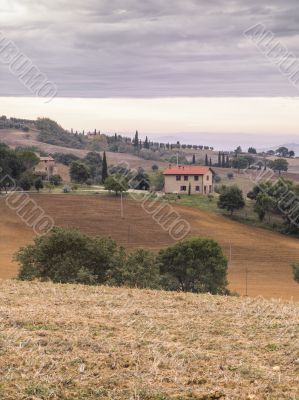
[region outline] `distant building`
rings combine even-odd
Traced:
[[[50,177],[57,174],[57,168],[55,160],[50,156],[44,157],[40,156],[37,154],[40,160],[38,164],[35,166],[34,171],[35,175],[41,176],[44,180],[45,179],[49,180]]]
[[[202,194],[206,195],[214,193],[214,186],[213,177],[215,173],[212,169],[208,167],[194,166],[169,166],[163,173],[165,180],[165,185],[164,189],[165,193],[188,194],[190,191],[190,194]]]

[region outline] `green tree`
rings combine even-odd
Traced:
[[[36,179],[34,183],[35,189],[39,192],[40,189],[43,189],[43,182],[41,178],[37,178],[39,179]]]
[[[230,212],[231,216],[232,215],[234,211],[240,209],[244,208],[245,204],[242,191],[236,186],[234,185],[235,186],[225,187],[225,188],[220,194],[219,199],[217,204],[220,209],[224,209]]]
[[[157,172],[159,168],[159,166],[155,164],[152,165],[152,170],[153,172]]]
[[[257,152],[255,148],[253,147],[249,147],[248,149],[248,153],[253,154],[257,154]]]
[[[116,196],[120,193],[125,192],[129,189],[128,180],[127,178],[121,175],[117,175],[116,173],[116,175],[112,175],[108,177],[105,181],[105,189],[110,191],[114,191],[116,195]]]
[[[136,129],[135,137],[133,142],[134,144],[134,146],[137,150],[139,147],[139,137],[138,132]]]
[[[234,151],[236,155],[238,155],[242,153],[242,149],[241,146],[239,146],[234,150],[236,151]]]
[[[245,169],[249,166],[247,158],[237,156],[239,157],[235,157],[232,161],[232,167],[238,169],[238,171],[239,173],[241,169]]]
[[[149,251],[142,249],[138,249],[133,253],[129,256],[121,272],[121,276],[122,284],[126,286],[140,288],[150,288],[155,289],[159,288],[159,283],[160,279],[159,268],[155,255]]]
[[[227,261],[223,254],[220,246],[214,240],[201,238],[192,238],[180,242],[166,249],[161,250],[158,257],[162,277],[161,281],[164,288],[170,290],[180,290],[186,292],[209,292],[213,294],[221,294],[226,293],[227,279]]]
[[[105,182],[108,177],[108,168],[106,154],[105,150],[103,154],[102,171],[102,183],[106,183]]]
[[[289,165],[287,160],[283,159],[275,159],[271,167],[274,171],[278,171],[279,173],[279,175],[281,175],[281,171],[287,171]]]
[[[101,155],[97,152],[92,151],[87,154],[82,161],[89,169],[90,174],[90,178],[96,183],[100,183],[102,179],[102,159]]]
[[[74,230],[67,230],[60,228],[54,228],[51,232],[46,235],[35,238],[34,243],[20,249],[15,256],[16,261],[20,263],[19,279],[24,280],[30,280],[35,279],[46,280],[50,279],[54,282],[69,283],[67,282],[88,283],[95,282],[99,284],[104,283],[107,278],[107,272],[114,268],[118,253],[118,249],[115,242],[111,239],[98,237],[91,237]]]
[[[156,191],[160,191],[163,190],[165,182],[165,179],[163,173],[160,172],[150,177],[150,180],[151,188]]]
[[[192,159],[192,164],[196,164],[196,161],[195,154],[193,154]]]
[[[33,185],[33,181],[34,181],[32,174],[28,172],[24,172],[26,173],[23,173],[18,182],[18,186],[25,191],[29,191]]]
[[[206,153],[205,158],[205,166],[209,166],[209,163],[208,156]]]
[[[295,156],[295,152],[292,150],[290,150],[288,154],[289,157],[292,158]]]
[[[49,182],[55,186],[59,186],[61,184],[62,180],[61,176],[58,174],[54,174],[56,175],[52,175],[49,180]]]
[[[256,202],[254,207],[254,211],[258,214],[260,221],[263,221],[267,213],[269,213],[275,206],[275,200],[270,196],[267,193],[261,192],[256,196]]]
[[[275,152],[278,156],[285,157],[287,157],[289,152],[288,148],[287,148],[283,146],[282,146],[278,148]]]
[[[89,169],[83,162],[79,161],[73,161],[70,167],[70,173],[71,179],[73,182],[80,183],[85,183],[90,177],[90,173]]]

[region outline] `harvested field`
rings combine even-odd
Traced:
[[[230,288],[242,295],[272,297],[299,300],[299,286],[293,279],[290,264],[299,260],[299,240],[272,232],[232,221],[220,215],[197,209],[180,206],[174,206],[181,216],[189,222],[191,227],[190,235],[195,235],[213,238],[219,242],[230,261],[229,266],[229,276]],[[77,228],[88,234],[109,235],[120,244],[130,250],[140,247],[157,250],[174,242],[172,238],[142,208],[140,203],[129,200],[124,200],[124,218],[120,219],[120,198],[110,197],[55,194],[31,194],[32,198],[55,220],[56,225],[68,228]],[[0,278],[7,278],[15,276],[17,272],[17,266],[11,262],[12,255],[20,245],[32,241],[33,233],[23,225],[18,216],[9,210],[2,199],[0,203],[1,220],[0,225],[1,242],[0,265]]]
[[[31,400],[35,399],[70,400],[89,400],[102,399],[125,400],[199,400],[218,399],[241,400],[297,399],[298,391],[299,356],[296,335],[298,331],[298,304],[258,299],[225,297],[164,292],[119,288],[76,286],[5,281],[0,283],[0,318],[1,340],[0,375],[0,398],[7,400]]]

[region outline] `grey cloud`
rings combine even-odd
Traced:
[[[51,0],[10,0],[6,7],[2,4],[0,8],[1,31],[16,43],[19,47],[59,88],[59,96],[105,97],[201,96],[271,96],[298,95],[296,90],[262,54],[243,35],[244,30],[256,23],[260,22],[273,31],[278,39],[299,57],[299,47],[296,43],[299,11],[296,0],[267,0],[262,3],[258,0],[209,0],[163,0],[121,0]],[[29,95],[6,67],[0,65],[1,95]]]

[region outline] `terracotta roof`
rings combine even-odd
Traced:
[[[164,170],[163,174],[166,175],[202,175],[207,174],[210,170],[213,174],[213,170],[211,168],[204,166],[170,166],[170,167],[165,170]]]

